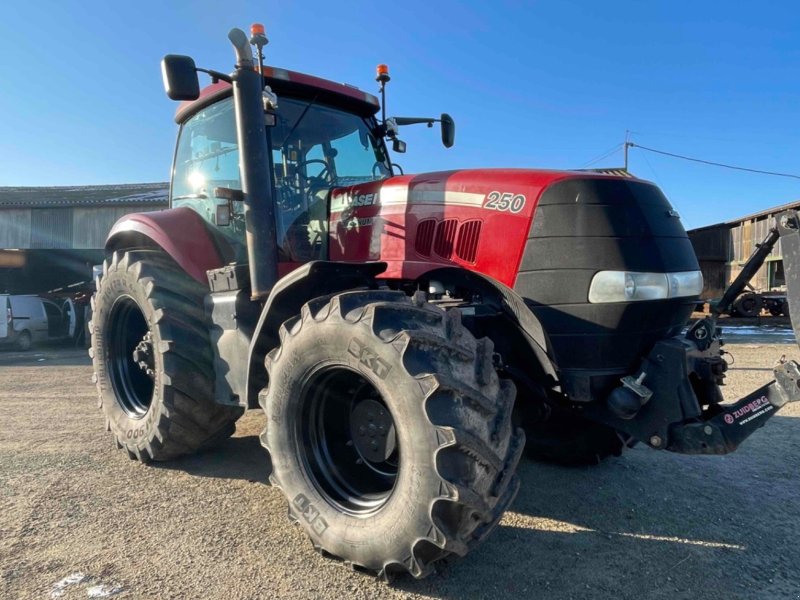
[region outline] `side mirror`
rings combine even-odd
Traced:
[[[190,56],[176,55],[166,55],[161,62],[162,77],[167,96],[171,99],[180,101],[197,99],[200,94],[199,81],[194,60]]]
[[[451,116],[445,113],[441,113],[441,131],[442,143],[446,148],[450,148],[454,145],[455,131],[455,123]]]

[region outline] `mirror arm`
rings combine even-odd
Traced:
[[[200,68],[196,68],[196,72],[202,72],[208,74],[212,79],[212,83],[216,83],[221,80],[228,83],[232,83],[232,79],[229,75],[216,71],[208,69]]]
[[[438,122],[441,123],[441,119],[431,118],[424,118],[402,117],[395,117],[395,122],[401,126],[406,125],[421,124],[425,124],[429,127],[432,127],[434,123]]]

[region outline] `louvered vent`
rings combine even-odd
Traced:
[[[482,222],[477,220],[463,222],[459,229],[455,252],[458,258],[466,262],[474,263],[476,259],[478,244],[480,236]]]
[[[415,249],[418,254],[428,257],[430,256],[436,227],[436,219],[428,219],[419,222],[417,226],[415,244]]]
[[[452,258],[456,233],[458,226],[456,219],[447,219],[438,224],[434,241],[434,251],[443,258],[448,259]]]

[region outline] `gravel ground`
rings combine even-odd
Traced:
[[[402,579],[389,586],[316,555],[300,529],[288,524],[284,499],[267,484],[268,461],[256,438],[263,425],[263,415],[251,410],[240,420],[236,436],[216,450],[161,466],[142,466],[115,449],[95,402],[88,361],[82,351],[48,350],[25,355],[0,352],[0,598],[268,598],[486,598],[509,597],[584,598],[800,598],[800,552],[796,549],[800,525],[800,406],[788,406],[736,454],[723,457],[684,457],[638,447],[593,469],[566,469],[522,461],[520,493],[499,527],[481,548],[427,580]],[[736,357],[725,396],[732,400],[769,381],[773,362],[783,353],[798,359],[796,345],[747,344],[727,346]]]

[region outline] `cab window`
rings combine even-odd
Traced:
[[[181,129],[175,160],[171,193],[171,207],[187,206],[197,212],[210,223],[216,224],[217,205],[225,205],[227,201],[214,197],[214,188],[219,187],[241,189],[238,148],[232,99],[226,99],[202,110],[185,123]],[[244,248],[244,230],[243,207],[234,205],[235,213],[229,226],[223,226],[218,229],[234,246],[237,260],[243,259],[246,254]]]
[[[299,99],[280,97],[275,126],[271,129],[278,242],[281,260],[296,262],[327,258],[328,198],[333,188],[383,179],[392,174],[383,142],[373,134],[374,120],[318,103],[313,99]],[[215,187],[241,188],[233,99],[228,97],[200,111],[185,123],[181,129],[176,153],[171,192],[171,206],[189,206],[210,223],[215,223],[218,206],[228,202],[214,196]],[[220,226],[219,231],[229,239],[236,250],[237,261],[245,258],[243,206],[235,206],[230,225]]]

